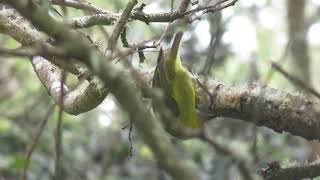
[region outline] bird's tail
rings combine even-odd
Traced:
[[[176,56],[178,53],[178,49],[179,51],[180,44],[183,34],[183,32],[177,32],[175,35],[172,46],[171,51],[172,55]]]

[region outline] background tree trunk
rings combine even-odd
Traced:
[[[288,20],[288,30],[289,42],[291,42],[290,48],[291,62],[292,70],[291,70],[294,75],[308,84],[311,84],[310,71],[310,58],[308,53],[309,49],[308,47],[308,43],[306,39],[307,26],[305,13],[306,1],[302,0],[287,0]],[[312,160],[320,154],[320,143],[316,141],[311,141],[307,144],[309,144],[311,152],[309,159]],[[303,91],[300,87],[297,89]]]

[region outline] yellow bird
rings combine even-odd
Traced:
[[[188,129],[188,132],[195,130],[197,132],[202,128],[203,123],[198,114],[195,107],[195,102],[196,96],[195,85],[191,75],[188,71],[181,63],[179,52],[180,43],[183,35],[182,31],[175,34],[175,37],[170,51],[165,58],[161,48],[158,57],[157,66],[155,70],[152,84],[153,88],[160,88],[164,93],[165,101],[167,106],[172,112],[175,116],[178,122],[182,128]],[[168,132],[173,135],[180,134],[182,133]]]

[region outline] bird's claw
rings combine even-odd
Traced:
[[[209,92],[210,100],[211,101],[209,106],[209,110],[214,111],[216,103],[216,99],[217,93],[221,86],[223,86],[223,84],[218,84],[215,88],[213,92],[211,94],[208,90],[207,93]]]

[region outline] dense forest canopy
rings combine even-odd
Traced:
[[[107,0],[2,0],[0,14],[0,146],[0,180],[73,179],[182,179],[186,180],[233,179],[253,180],[258,179],[316,179],[320,174],[319,154],[320,124],[320,86],[318,73],[320,52],[320,3],[316,0],[288,0],[284,1],[270,0],[251,1],[237,0],[146,0],[142,1],[132,0],[119,1]]]

